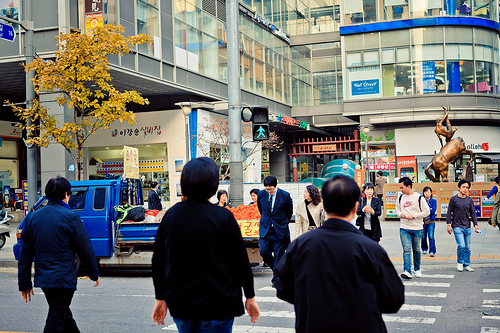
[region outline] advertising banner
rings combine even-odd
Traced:
[[[424,94],[428,93],[432,93],[436,92],[436,88],[435,67],[435,63],[433,62],[423,62],[422,65],[422,75],[421,75],[423,83],[423,92]]]
[[[368,67],[354,68],[348,68],[349,99],[360,99],[367,98],[380,97],[380,68],[377,66],[366,66]]]
[[[124,146],[122,153],[124,156],[124,178],[139,179],[139,156],[138,149],[132,147]]]
[[[412,177],[416,177],[416,160],[415,156],[402,156],[397,158],[397,174],[400,178],[404,177],[408,177],[413,180]]]

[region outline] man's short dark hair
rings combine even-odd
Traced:
[[[404,186],[410,186],[410,188],[412,188],[412,184],[413,184],[412,180],[408,177],[403,177],[399,179],[399,183],[403,183]]]
[[[211,159],[207,157],[201,157],[189,161],[184,167],[181,174],[181,190],[183,195],[190,200],[197,201],[205,201],[212,197],[216,193],[219,183],[219,169],[216,163]]]
[[[152,181],[151,184],[151,188],[154,189],[158,184],[158,182],[154,181]]]
[[[494,177],[494,182],[498,184],[500,184],[500,177],[496,177],[495,179]]]
[[[382,177],[383,173],[382,171],[378,171],[377,173],[380,177],[381,175]]]
[[[251,191],[250,189],[250,194],[254,193],[254,194],[258,195],[259,190],[257,189],[252,189]]]
[[[471,187],[471,183],[468,181],[464,179],[463,179],[459,181],[458,184],[458,188],[460,188],[463,184],[467,183],[469,185],[469,189]]]
[[[51,178],[47,183],[45,187],[45,194],[48,199],[57,199],[62,200],[66,197],[66,193],[71,193],[71,185],[68,180],[60,176],[55,177],[57,178]]]
[[[322,189],[323,206],[327,213],[334,214],[343,217],[348,216],[353,209],[360,196],[360,190],[356,182],[352,179],[344,175],[336,175],[336,176],[324,183]]]
[[[274,176],[270,175],[266,177],[265,176],[264,182],[264,186],[268,186],[275,187],[277,186],[277,178]]]

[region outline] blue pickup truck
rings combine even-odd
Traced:
[[[79,181],[70,182],[72,187],[69,205],[73,211],[78,213],[90,237],[95,254],[101,267],[140,268],[150,267],[155,237],[159,224],[159,218],[147,219],[138,222],[128,221],[125,217],[124,221],[117,222],[117,214],[115,207],[126,205],[139,206],[144,204],[144,198],[140,181],[136,179],[125,179],[121,177],[117,179]],[[24,218],[17,231],[17,241],[13,249],[16,260],[19,258],[20,234],[25,223]],[[45,197],[41,197],[30,211],[35,211],[46,205],[48,201]]]

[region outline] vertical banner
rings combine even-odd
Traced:
[[[28,212],[28,182],[27,180],[23,180],[22,182],[23,204],[24,216],[26,216]]]
[[[357,169],[359,170],[355,170],[355,180],[359,187],[361,187],[364,183],[364,171],[361,169]]]
[[[122,153],[124,156],[124,178],[135,179],[139,179],[139,156],[138,149],[132,147],[124,146]]]
[[[423,62],[422,65],[422,82],[423,92],[424,94],[429,93],[435,93],[436,91],[435,65],[435,63],[433,62]]]
[[[103,7],[103,0],[85,0],[85,32],[88,33],[94,28],[100,26],[100,27],[104,26]]]

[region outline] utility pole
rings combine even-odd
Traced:
[[[239,17],[238,0],[226,0],[226,26],[227,48],[228,95],[229,134],[230,173],[230,193],[233,206],[237,206],[243,204],[243,174],[242,151],[241,114],[240,78],[239,51],[239,26],[238,21]]]
[[[33,3],[32,5],[33,0],[25,0],[24,17],[26,18],[22,22],[1,16],[0,19],[12,23],[17,24],[25,30],[25,46],[24,51],[26,59],[26,65],[30,64],[34,59],[34,38]],[[28,210],[36,203],[37,199],[37,145],[32,144],[27,146],[27,164],[28,198]],[[31,80],[35,75],[33,71],[29,71],[26,75],[26,107],[28,108],[33,106],[33,100],[35,97],[35,93],[33,84]],[[29,118],[27,122],[28,127],[33,123]],[[29,138],[29,131],[27,134]]]

